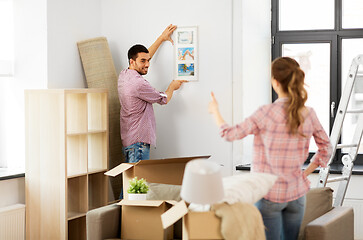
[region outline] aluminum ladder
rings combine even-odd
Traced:
[[[332,150],[332,154],[326,167],[320,169],[318,187],[325,187],[327,183],[334,182],[340,182],[339,185],[333,206],[342,206],[347,189],[352,173],[352,171],[359,149],[363,131],[363,109],[347,109],[353,90],[356,85],[356,82],[363,81],[363,79],[357,79],[357,75],[362,78],[363,76],[358,74],[359,66],[363,65],[363,55],[359,55],[353,59],[348,75],[348,76],[339,104],[333,126],[330,137],[330,140],[333,148]],[[347,144],[338,144],[341,134],[342,128],[346,113],[353,114],[358,114],[358,120],[351,143]],[[343,164],[342,175],[334,178],[329,178],[330,165],[334,158],[336,150],[343,148],[349,149],[347,153],[343,155],[341,160]],[[332,114],[333,116],[334,106],[332,106]]]

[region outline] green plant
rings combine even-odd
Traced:
[[[137,179],[137,177],[135,177],[129,181],[129,187],[127,191],[129,193],[134,193],[138,194],[143,193],[147,193],[149,189],[149,186],[147,184],[145,179],[141,178],[142,179]]]

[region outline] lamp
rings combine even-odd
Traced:
[[[181,198],[187,202],[196,204],[207,205],[216,203],[222,200],[224,196],[224,191],[223,187],[221,171],[221,167],[217,164],[213,162],[208,161],[204,159],[198,159],[190,161],[186,164],[181,190]]]

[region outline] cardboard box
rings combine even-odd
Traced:
[[[173,225],[177,220],[172,224],[165,228],[162,225],[160,216],[172,206],[173,201],[135,201],[123,200],[118,204],[122,205],[121,228],[122,239],[173,239]],[[196,156],[192,157],[188,157],[148,160],[142,160],[136,163],[123,163],[105,173],[105,175],[112,176],[116,176],[122,173],[123,179],[124,198],[128,200],[128,194],[126,190],[129,186],[129,180],[136,176],[140,179],[143,178],[150,183],[157,183],[177,185],[181,185],[183,179],[184,171],[186,163],[192,160],[202,158],[207,159],[211,156]],[[177,235],[181,234],[175,233]],[[159,236],[155,238],[154,236]]]
[[[184,173],[186,163],[192,160],[202,158],[206,159],[211,156],[196,156],[192,157],[188,157],[172,158],[164,159],[146,160],[142,160],[136,163],[123,163],[119,165],[104,174],[113,177],[123,173],[123,180],[124,198],[128,200],[128,195],[127,191],[129,184],[129,180],[137,176],[138,179],[143,178],[150,183],[157,183],[177,185],[181,185]]]
[[[171,226],[177,221],[181,218],[183,219],[183,230],[182,239],[185,240],[189,239],[192,240],[203,240],[201,239],[218,240],[223,239],[223,236],[221,234],[221,220],[212,211],[204,212],[193,212],[189,211],[184,201],[181,201],[164,213],[161,216],[163,226],[164,230]]]
[[[147,201],[123,200],[118,204],[122,206],[121,236],[122,239],[155,239],[157,240],[162,239],[166,240],[173,239],[173,224],[165,229],[162,226],[161,215],[176,203],[175,201]]]

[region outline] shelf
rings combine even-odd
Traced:
[[[87,126],[87,94],[85,93],[70,93],[66,94],[66,119],[67,133],[83,132],[87,132],[88,127]]]
[[[87,239],[86,232],[86,218],[84,215],[83,217],[74,219],[69,221],[68,222],[68,240],[85,240]]]
[[[67,136],[67,175],[70,176],[75,175],[86,174],[87,172],[87,135],[74,135],[70,136]]]
[[[88,185],[89,189],[88,193],[89,205],[89,210],[90,210],[103,206],[107,205],[107,176],[104,175],[104,171],[100,173],[90,174],[88,177],[89,184]]]
[[[97,130],[106,130],[107,128],[108,111],[107,110],[107,94],[105,93],[88,93],[87,97],[88,103],[88,129]]]
[[[86,216],[86,213],[74,212],[68,212],[68,221],[78,218],[85,216]]]
[[[107,171],[107,169],[105,168],[89,168],[88,170],[88,174],[102,173],[101,172],[103,173]]]
[[[26,147],[31,150],[26,155],[26,178],[30,181],[26,181],[27,196],[26,201],[26,235],[37,239],[41,236],[46,236],[47,239],[78,240],[86,240],[86,215],[88,210],[107,205],[109,187],[108,177],[104,175],[108,168],[108,144],[109,140],[108,119],[108,99],[107,90],[98,88],[86,89],[67,89],[25,90],[25,113]]]
[[[67,177],[68,179],[75,178],[83,176],[87,176],[87,173],[81,173],[83,174],[79,174],[69,175]]]
[[[73,217],[74,217],[74,213],[81,214],[86,213],[88,209],[87,197],[87,190],[88,186],[87,181],[87,176],[79,176],[81,177],[76,177],[68,179],[68,195],[67,193],[68,199],[68,218]]]
[[[88,134],[103,133],[106,133],[108,131],[106,130],[90,130],[89,129]]]
[[[89,134],[88,137],[88,169],[107,169],[107,163],[108,145],[107,132],[103,132],[101,133],[97,133]]]
[[[77,136],[82,135],[86,135],[90,132],[69,132],[68,131],[67,136]]]

